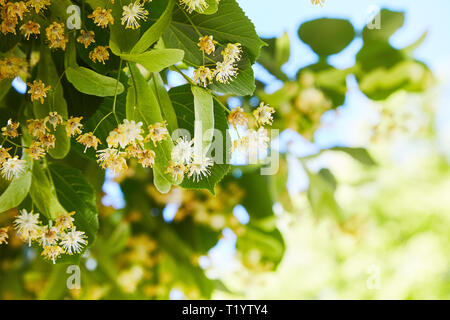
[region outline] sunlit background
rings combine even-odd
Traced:
[[[450,175],[448,164],[450,157],[450,78],[450,44],[448,40],[450,3],[446,1],[375,1],[327,0],[323,7],[312,5],[309,1],[291,0],[274,1],[266,0],[239,0],[240,4],[252,21],[261,38],[277,37],[287,31],[291,41],[291,58],[282,69],[293,79],[298,69],[316,61],[316,55],[298,39],[297,30],[302,22],[321,17],[346,18],[359,30],[367,23],[371,12],[377,8],[405,11],[405,24],[391,39],[391,44],[398,49],[410,44],[427,30],[428,36],[416,53],[415,58],[426,63],[438,79],[437,85],[429,92],[418,95],[398,92],[386,101],[376,104],[361,93],[353,76],[347,79],[348,91],[344,105],[323,115],[321,128],[315,132],[315,143],[309,143],[297,133],[287,130],[280,134],[280,152],[288,152],[289,178],[286,188],[295,206],[288,213],[279,203],[274,206],[287,247],[286,255],[276,272],[248,273],[236,258],[236,237],[231,230],[225,229],[221,240],[200,262],[209,277],[222,279],[229,289],[228,293],[218,291],[214,298],[326,299],[373,298],[396,299],[421,298],[450,298],[450,265],[448,257],[450,246]],[[308,186],[307,175],[297,158],[309,155],[333,146],[366,147],[378,162],[377,169],[368,170],[346,155],[326,153],[306,164],[310,170],[317,171],[323,167],[329,168],[339,182],[336,197],[349,222],[344,227],[329,217],[317,217],[312,214],[304,192]],[[371,128],[380,122],[379,108],[391,110],[407,129],[396,132],[389,138],[373,143]],[[356,38],[344,51],[330,58],[329,63],[338,68],[345,68],[355,64],[355,55],[362,46],[362,39]],[[119,186],[107,176],[104,203],[119,208],[124,206]],[[283,83],[268,73],[263,67],[256,65],[254,69],[257,78],[265,82],[269,93],[281,88]],[[163,213],[165,219],[169,224],[177,212],[178,204],[168,204]],[[243,206],[236,206],[233,213],[245,225],[250,219]],[[184,293],[173,287],[171,299],[184,299]],[[436,133],[431,136],[422,130],[431,124]],[[182,80],[173,75],[169,79],[174,86]],[[237,105],[237,101],[229,100],[230,105]]]

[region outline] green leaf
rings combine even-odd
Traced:
[[[368,166],[372,166],[376,165],[376,163],[371,156],[367,150],[368,149],[362,148],[361,148],[339,147],[334,147],[329,150],[337,151],[341,151],[344,152],[348,154],[356,160],[363,164]]]
[[[164,83],[159,73],[153,73],[151,78],[149,82],[150,87],[151,87],[160,107],[162,114],[163,118],[167,121],[167,126],[170,133],[171,133],[178,128],[178,123],[173,105],[168,93],[164,85]]]
[[[266,176],[262,176],[259,171],[259,169],[247,173],[243,173],[241,178],[237,180],[231,180],[238,183],[241,188],[246,191],[245,195],[240,203],[245,207],[249,214],[251,221],[254,219],[259,220],[274,217],[274,214],[272,209],[273,203],[269,187],[269,182]]]
[[[146,81],[138,69],[135,64],[130,63],[129,66],[133,82],[133,86],[130,86],[127,96],[127,105],[126,112],[128,120],[142,121],[146,127],[151,124],[164,121],[158,100]],[[155,160],[155,164],[153,170],[157,174],[154,174],[154,181],[155,185],[161,192],[167,190],[168,184],[179,184],[179,182],[174,180],[169,174],[165,173],[171,159],[171,152],[174,145],[171,138],[169,136],[167,139],[158,143],[154,147],[153,143],[147,143],[146,146],[154,151],[156,155]]]
[[[131,54],[137,54],[142,53],[150,47],[154,43],[159,40],[161,36],[168,27],[170,23],[172,18],[172,14],[175,3],[176,0],[169,0],[166,8],[162,14],[156,22],[148,29],[144,33],[139,40],[135,45],[131,51]]]
[[[26,152],[24,153],[22,159],[27,160],[27,168],[24,174],[21,176],[12,180],[12,181],[7,188],[0,197],[0,213],[16,207],[24,200],[28,193],[30,189],[32,177],[32,173],[33,161],[31,162]]]
[[[302,41],[309,45],[312,50],[321,57],[325,57],[340,52],[350,44],[355,36],[355,32],[353,26],[348,20],[342,19],[321,18],[303,23],[300,27],[298,31],[299,36]]]
[[[285,73],[280,68],[289,60],[290,56],[290,42],[289,37],[287,33],[283,33],[283,35],[277,38],[263,39],[268,45],[262,49],[260,57],[258,58],[258,62],[265,67],[268,71],[279,79],[283,81],[287,81],[289,80]]]
[[[397,30],[403,26],[404,22],[404,12],[393,11],[386,9],[382,9],[380,12],[380,19],[381,24],[380,29],[375,29],[377,28],[370,29],[366,26],[362,31],[362,35],[364,42],[375,41],[383,41],[387,42],[388,40]]]
[[[125,60],[138,63],[145,67],[149,72],[159,72],[166,68],[175,64],[179,62],[183,59],[184,53],[182,50],[176,49],[152,49],[152,50],[139,54],[121,54],[120,56]]]
[[[253,259],[255,250],[259,253],[259,263],[267,264],[267,263],[271,264],[271,269],[275,269],[281,261],[285,251],[285,244],[282,235],[278,229],[266,230],[248,224],[244,233],[237,238],[236,249],[242,253],[244,261],[244,263],[249,263],[251,267],[254,263]]]
[[[306,172],[307,172],[309,180],[309,186],[307,194],[313,212],[319,216],[327,216],[325,215],[333,216],[340,220],[342,219],[341,210],[338,204],[335,199],[334,195],[336,187],[336,181],[331,173],[328,169],[322,169],[317,173],[312,173],[304,166]]]
[[[222,141],[216,140],[217,136],[212,143],[212,148],[215,148],[216,143],[224,150],[220,150],[223,157],[216,156],[217,160],[222,163],[215,163],[211,169],[211,175],[202,179],[198,182],[193,181],[193,179],[185,178],[180,186],[189,189],[207,189],[214,194],[214,188],[217,183],[221,181],[228,172],[231,166],[229,165],[230,153],[230,148],[226,147],[231,145],[229,134],[227,133],[228,126],[227,119],[222,108],[218,104],[214,103],[214,122],[215,128],[221,132],[223,137]],[[195,117],[194,98],[189,84],[173,88],[168,92],[174,106],[180,128],[188,130],[192,138],[194,135],[194,127]],[[214,151],[213,158],[217,155],[218,150],[209,150]]]
[[[404,89],[412,91],[424,91],[430,84],[431,86],[432,75],[428,68],[422,63],[416,62],[418,61],[405,60],[388,69],[381,67],[367,73],[359,80],[359,84],[361,91],[371,99],[376,100],[383,100],[399,90]]]
[[[191,86],[191,90],[193,94],[194,98],[194,110],[195,114],[194,133],[194,148],[200,148],[197,152],[201,153],[202,156],[206,154],[210,148],[213,139],[214,133],[214,108],[213,99],[210,93],[204,89],[197,86]]]
[[[358,64],[362,69],[360,73],[365,72],[369,72],[381,67],[386,68],[390,68],[394,66],[405,58],[405,53],[392,47],[388,42],[384,41],[372,41],[370,42],[365,42],[363,46],[356,56],[356,60]],[[361,75],[358,73],[357,77]]]
[[[49,168],[59,202],[69,212],[74,211],[77,213],[72,217],[75,219],[74,223],[78,230],[83,231],[86,233],[88,240],[88,244],[82,251],[94,243],[99,228],[98,215],[96,201],[95,191],[91,185],[85,179],[81,171],[60,163],[50,163]]]
[[[52,111],[56,111],[64,120],[68,118],[67,104],[64,98],[63,88],[59,81],[60,77],[59,76],[52,58],[50,50],[46,47],[42,45],[40,60],[38,68],[37,78],[43,81],[47,85],[51,85],[51,89],[43,104],[38,100],[33,101],[33,111],[36,118],[44,118]],[[62,124],[56,127],[55,138],[56,136],[55,148],[50,149],[49,153],[53,158],[60,159],[64,158],[68,153],[70,149],[70,140],[67,136],[65,128]]]
[[[33,173],[31,186],[30,189],[30,195],[32,199],[34,204],[37,208],[39,213],[41,213],[49,220],[55,220],[59,214],[68,212],[64,208],[60,203],[57,197],[55,187],[43,167],[39,162],[35,162],[33,166],[32,174]]]
[[[116,79],[102,75],[90,69],[83,67],[70,67],[66,69],[66,76],[68,81],[73,84],[76,89],[81,92],[89,95],[93,95],[101,97],[112,96],[116,94],[120,94],[124,91],[124,87],[120,81],[118,83]]]

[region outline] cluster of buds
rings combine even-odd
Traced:
[[[14,226],[17,231],[19,238],[31,246],[33,242],[42,247],[43,250],[41,254],[45,258],[54,262],[63,254],[71,255],[80,253],[87,242],[85,232],[77,230],[74,224],[74,220],[73,216],[76,212],[64,213],[60,214],[53,223],[51,220],[48,225],[44,225],[40,222],[38,213],[28,212],[23,208],[14,221]]]
[[[223,61],[216,62],[214,69],[207,66],[201,66],[194,71],[194,81],[205,87],[212,83],[214,79],[218,82],[226,84],[232,81],[238,74],[237,64],[240,60],[242,55],[242,49],[239,43],[234,44],[230,43],[222,49],[221,54],[223,57]],[[213,39],[213,36],[204,36],[199,39],[198,47],[207,56],[215,53],[216,47],[219,43]]]
[[[13,79],[18,76],[25,80],[28,76],[28,64],[26,60],[21,58],[15,57],[10,57],[8,58],[0,59],[0,81],[7,79]]]
[[[11,33],[16,34],[16,28],[19,22],[19,20],[23,20],[25,13],[29,12],[29,10],[26,3],[22,1],[16,2],[7,1],[3,1],[1,4],[0,18],[1,16],[2,21],[0,25],[0,31],[5,34]]]
[[[273,119],[273,113],[276,111],[271,107],[261,102],[258,108],[253,111],[253,116],[256,123],[256,128],[247,128],[248,124],[249,116],[241,107],[237,107],[228,115],[228,123],[232,125],[237,131],[237,127],[242,127],[246,128],[245,135],[239,135],[239,138],[233,142],[233,151],[237,151],[243,154],[248,154],[252,157],[256,157],[260,153],[268,149],[270,139],[268,136],[268,130],[263,125],[272,125]]]
[[[65,122],[57,112],[50,112],[44,119],[31,119],[27,120],[27,131],[33,140],[29,146],[21,146],[28,155],[31,160],[38,160],[44,157],[49,150],[55,147],[56,138],[55,133],[57,126],[65,125],[67,134],[70,137],[81,133],[82,124],[80,122],[83,117],[71,117]],[[19,177],[24,173],[27,168],[27,161],[19,159],[17,155],[11,156],[9,151],[13,148],[7,148],[3,147],[4,142],[8,142],[19,147],[19,145],[13,142],[12,139],[18,138],[20,134],[18,131],[20,124],[9,119],[6,125],[0,129],[4,138],[0,150],[0,170],[4,179],[11,180]]]

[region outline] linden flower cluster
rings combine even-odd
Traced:
[[[54,263],[63,254],[71,255],[80,253],[87,242],[85,232],[77,230],[74,224],[74,220],[73,216],[76,212],[63,213],[58,216],[54,222],[50,221],[48,225],[42,225],[39,219],[39,214],[22,209],[16,218],[13,223],[16,230],[21,240],[28,243],[30,247],[33,241],[43,248],[41,255]]]
[[[205,87],[212,83],[214,79],[220,83],[228,84],[230,82],[238,75],[238,71],[237,64],[241,58],[242,52],[241,44],[237,43],[234,44],[230,43],[220,52],[223,57],[223,61],[216,62],[215,67],[212,69],[206,66],[201,66],[194,71],[194,81]],[[213,35],[200,37],[198,45],[200,49],[204,54],[209,55],[213,54],[215,52],[218,42],[213,39]]]
[[[155,151],[144,148],[144,143],[151,140],[155,146],[157,142],[167,139],[169,133],[166,127],[166,121],[147,126],[149,134],[145,137],[143,135],[142,122],[137,123],[133,120],[124,119],[123,123],[119,124],[117,128],[110,132],[106,140],[108,148],[97,151],[97,161],[103,169],[109,169],[115,174],[120,174],[127,170],[128,166],[126,160],[130,158],[136,158],[143,167],[153,167],[155,160]]]
[[[83,117],[71,117],[65,122],[57,112],[50,112],[44,119],[27,119],[27,131],[33,140],[29,146],[21,146],[23,150],[27,153],[30,159],[34,160],[38,160],[44,157],[49,150],[55,147],[56,138],[54,134],[58,125],[65,125],[66,133],[70,137],[81,133],[82,124],[80,122]],[[4,148],[2,143],[0,147],[0,170],[3,178],[10,180],[20,177],[24,173],[27,168],[27,161],[19,159],[18,155],[13,156],[8,152],[13,148]],[[3,137],[3,143],[7,142],[20,147],[11,140],[19,137],[18,129],[21,123],[9,119],[6,126],[1,128],[1,133]]]
[[[0,1],[0,16],[2,20],[0,27],[0,31],[5,35],[9,33],[17,34],[17,27],[20,20],[26,20],[19,28],[25,39],[29,41],[32,36],[35,38],[41,33],[41,27],[39,23],[27,19],[26,14],[34,10],[36,14],[38,14],[50,5],[50,0],[30,0],[26,2],[22,1],[15,2],[6,0]],[[55,49],[59,48],[65,50],[68,39],[65,33],[65,27],[64,23],[59,23],[54,20],[45,30],[48,44],[51,49]],[[31,12],[29,15],[33,18],[36,16]]]
[[[237,151],[244,154],[248,154],[252,157],[256,157],[261,152],[263,152],[268,149],[268,143],[270,139],[268,136],[268,130],[263,125],[272,125],[273,119],[272,115],[276,112],[273,108],[261,102],[258,108],[252,112],[258,128],[247,128],[244,136],[240,135],[238,139],[233,142],[233,151]],[[248,116],[241,107],[237,107],[228,115],[228,123],[232,125],[237,131],[237,126],[247,127],[248,123]]]
[[[210,168],[213,164],[213,160],[204,155],[201,151],[196,149],[194,145],[194,141],[181,137],[176,142],[171,154],[171,161],[166,171],[168,173],[176,180],[183,181],[185,173],[189,178],[193,177],[193,181],[199,182],[202,178],[210,175]]]

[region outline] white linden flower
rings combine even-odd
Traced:
[[[252,129],[251,129],[247,131],[248,139],[249,151],[250,155],[258,155],[259,152],[265,152],[268,148],[268,141],[269,143],[270,139],[268,136],[268,132],[265,128],[261,127],[256,131]]]
[[[237,76],[237,71],[239,70],[234,66],[235,65],[231,62],[223,61],[225,62],[217,62],[216,67],[215,73],[216,75],[216,79],[218,82],[226,84],[230,82],[233,78]]]
[[[103,169],[110,169],[113,174],[119,174],[127,170],[128,166],[127,165],[126,160],[123,156],[127,154],[124,152],[120,152],[119,150],[111,148],[106,148],[108,149],[99,150],[97,156],[98,160],[97,161]]]
[[[20,176],[23,174],[26,168],[26,161],[24,160],[20,160],[17,155],[15,157],[7,159],[3,164],[1,170],[2,175],[5,179],[10,180],[11,180]]]
[[[141,126],[144,124],[141,122],[135,123],[135,121],[134,120],[130,121],[126,119],[125,119],[122,124],[119,125],[118,130],[118,141],[121,147],[124,148],[129,144],[135,142],[135,140],[141,141],[144,139],[141,135],[142,131]]]
[[[212,160],[210,158],[203,156],[198,156],[194,156],[193,162],[190,164],[189,168],[188,177],[189,177],[193,176],[193,180],[197,182],[201,180],[204,176],[205,177],[209,176],[211,172],[210,173],[209,166],[210,168],[213,164]]]
[[[241,45],[240,43],[233,44],[229,43],[225,49],[223,50],[221,54],[222,54],[224,58],[224,62],[234,63],[240,60],[242,52]]]
[[[82,231],[77,231],[75,227],[70,231],[68,232],[63,234],[62,237],[60,244],[63,248],[66,253],[70,255],[80,253],[82,249],[82,247],[86,245],[87,243],[86,236],[84,232]]]
[[[19,213],[19,214],[14,221],[14,226],[17,231],[20,235],[21,238],[25,241],[29,241],[29,245],[31,246],[31,241],[36,239],[39,234],[40,228],[39,223],[39,214],[33,214],[32,212],[28,213],[24,208]]]
[[[171,157],[174,162],[179,162],[184,164],[188,164],[191,163],[193,155],[194,150],[193,147],[193,141],[188,141],[185,137],[181,137],[177,139],[176,144],[172,150]]]
[[[264,104],[264,102],[261,102],[260,106],[253,112],[253,114],[257,121],[260,125],[271,125],[273,121],[273,119],[272,114],[276,112],[275,111],[272,107],[269,106]]]
[[[195,10],[202,12],[209,6],[206,1],[207,0],[180,0],[180,3],[185,6],[187,11],[190,13],[191,13]]]
[[[136,29],[140,27],[140,23],[137,21],[141,19],[145,21],[149,12],[144,8],[142,4],[139,3],[139,1],[134,2],[136,3],[131,3],[127,6],[123,6],[123,12],[121,22],[122,25],[126,24],[125,28],[129,28]]]

